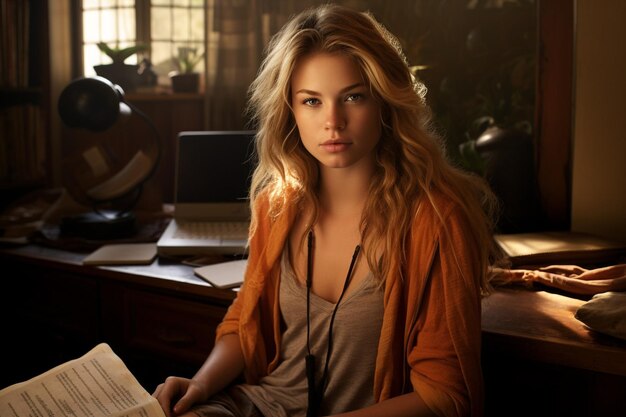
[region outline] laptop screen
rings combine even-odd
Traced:
[[[255,164],[253,157],[254,141],[254,131],[189,131],[179,133],[177,153],[176,203],[226,203],[247,202],[251,177]]]

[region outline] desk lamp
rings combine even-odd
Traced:
[[[102,132],[115,125],[121,117],[129,116],[134,113],[140,116],[150,127],[154,134],[146,148],[140,147],[126,165],[116,172],[109,175],[99,183],[79,193],[68,191],[78,200],[91,206],[93,211],[63,218],[60,225],[62,234],[78,236],[89,239],[117,239],[133,235],[136,231],[136,217],[132,211],[138,201],[145,183],[153,175],[160,160],[161,142],[157,129],[148,117],[140,110],[124,99],[123,89],[104,78],[97,76],[77,79],[68,84],[62,92],[58,101],[58,110],[61,118],[68,127],[85,129],[94,132]],[[88,159],[88,150],[82,156]]]

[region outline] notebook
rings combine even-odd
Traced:
[[[157,243],[157,251],[160,256],[191,256],[217,254],[232,255],[244,254],[246,250],[250,213],[248,202],[248,194],[251,176],[255,163],[253,157],[253,131],[186,131],[178,133],[176,151],[175,192],[173,217]]]

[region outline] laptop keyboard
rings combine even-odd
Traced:
[[[182,222],[178,221],[178,228],[174,234],[174,238],[183,239],[247,239],[248,235],[248,223],[242,222]]]

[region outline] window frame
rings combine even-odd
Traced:
[[[72,78],[84,77],[84,56],[83,49],[84,45],[83,30],[83,11],[82,0],[70,0],[71,26],[70,30],[72,41],[72,62],[71,66],[72,70]],[[151,9],[152,7],[151,0],[135,0],[135,42],[151,45],[152,41],[152,22]],[[207,0],[203,0],[203,8],[205,15],[204,32],[204,41],[206,44],[206,30],[207,24],[206,19],[206,15],[208,4]],[[152,58],[150,51],[138,53],[138,63],[144,57]],[[170,38],[171,43],[176,43],[174,38]],[[201,73],[206,71],[204,64],[201,71]],[[178,6],[171,5],[172,10]]]

